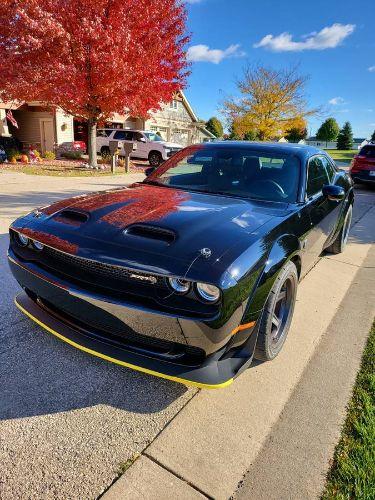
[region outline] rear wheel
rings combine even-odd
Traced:
[[[264,308],[260,323],[257,344],[254,355],[256,359],[264,361],[272,360],[278,355],[282,348],[288,334],[293,314],[298,283],[298,275],[296,267],[293,262],[289,262],[284,265],[277,278],[272,288]]]
[[[352,205],[350,205],[346,213],[343,225],[339,233],[333,243],[328,247],[326,249],[329,253],[336,254],[343,252],[346,246],[348,240],[352,219]]]
[[[151,151],[148,158],[150,166],[153,167],[158,167],[162,162],[163,161],[161,153],[157,151]]]

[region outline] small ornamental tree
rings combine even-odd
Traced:
[[[205,125],[207,130],[212,133],[215,137],[219,138],[223,136],[223,126],[220,120],[216,117],[212,117],[207,121]]]
[[[149,111],[159,109],[160,103],[170,101],[174,93],[184,86],[187,74],[184,46],[188,40],[185,34],[186,11],[182,3],[178,0],[3,0],[0,3],[0,45],[1,79],[0,99],[4,101],[41,101],[51,106],[59,107],[76,117],[87,121],[89,132],[89,154],[91,166],[97,166],[96,149],[96,125],[109,119],[114,112],[146,117]]]
[[[301,126],[296,126],[287,131],[285,135],[285,137],[289,142],[293,143],[297,143],[307,137],[307,129],[306,127],[307,125],[305,121],[302,121],[300,125]]]
[[[339,126],[336,120],[331,117],[324,121],[320,127],[317,132],[316,137],[319,141],[332,142],[336,141],[340,130]]]
[[[340,131],[337,140],[337,149],[340,150],[351,150],[353,147],[353,136],[351,124],[348,122],[346,122],[343,127]]]

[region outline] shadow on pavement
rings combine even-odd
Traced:
[[[162,411],[187,391],[185,386],[118,366],[79,351],[57,339],[24,316],[13,303],[14,297],[21,289],[11,275],[6,260],[6,251],[8,244],[8,235],[2,234],[0,238],[0,250],[2,258],[0,264],[0,311],[2,320],[0,326],[0,419],[20,418],[58,413],[101,405],[107,405],[130,412],[150,414]]]

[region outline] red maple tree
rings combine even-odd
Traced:
[[[88,122],[90,164],[96,167],[96,125],[110,118],[114,112],[146,117],[150,110],[158,109],[161,103],[170,101],[174,93],[184,87],[187,74],[187,66],[184,47],[189,38],[185,35],[186,10],[179,0],[0,0],[0,41],[1,79],[0,99],[4,101],[40,101],[58,107],[71,114]]]

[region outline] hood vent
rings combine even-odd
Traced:
[[[86,213],[70,209],[65,209],[55,215],[54,218],[56,220],[64,223],[78,226],[88,221],[89,217],[90,216]]]
[[[174,242],[176,238],[176,234],[173,230],[166,229],[159,227],[142,224],[135,224],[129,227],[123,232],[127,235],[130,235],[140,237],[156,240],[162,241],[166,243],[170,244]]]

